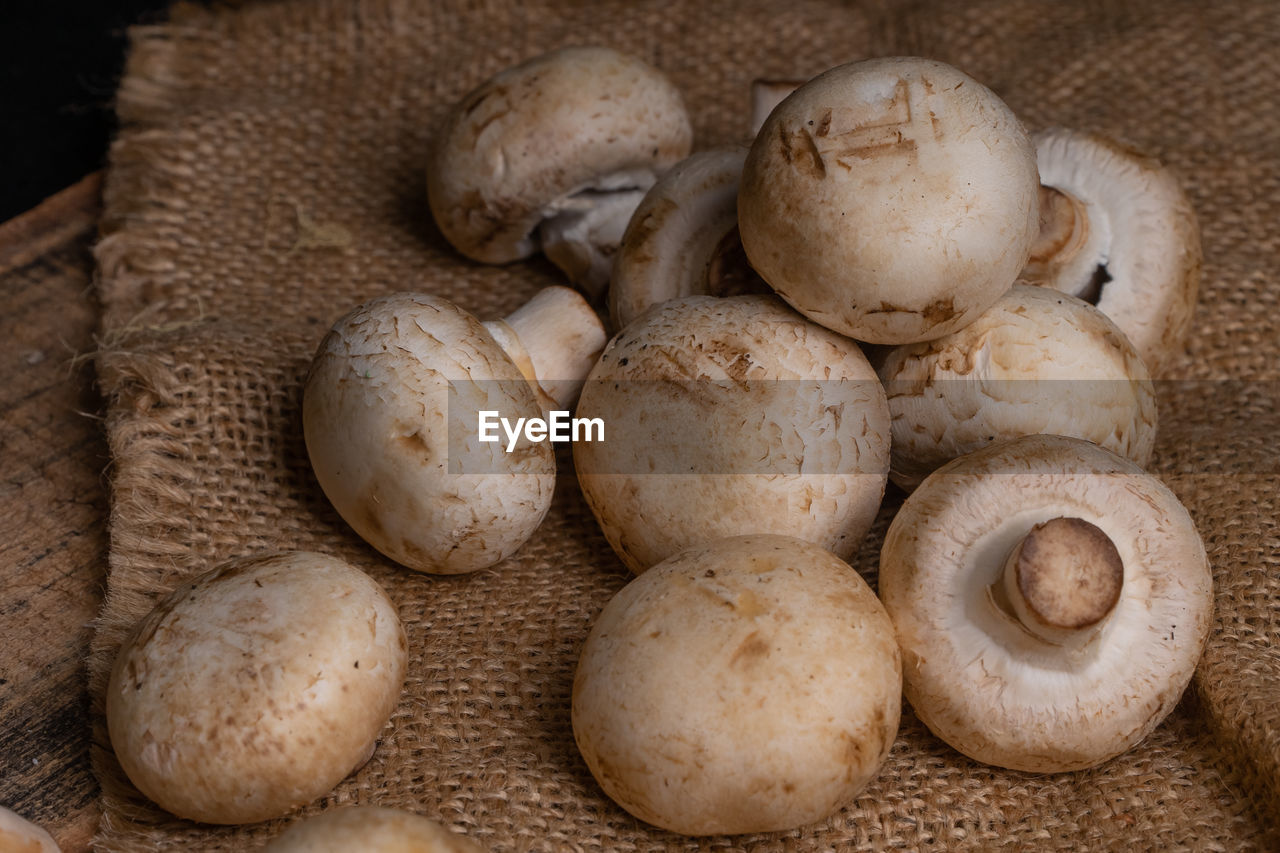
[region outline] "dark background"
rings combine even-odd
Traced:
[[[112,99],[123,64],[128,25],[162,20],[170,0],[101,0],[97,2],[74,2],[70,0],[0,0],[0,172],[0,221],[4,221],[38,204],[41,200],[105,165],[108,141],[114,125]]]

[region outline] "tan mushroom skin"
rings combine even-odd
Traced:
[[[372,578],[334,557],[298,551],[236,561],[199,576],[162,599],[120,649],[112,670],[105,701],[112,748],[131,781],[150,799],[179,817],[215,824],[251,823],[277,817],[321,796],[371,757],[379,733],[398,701],[406,666],[406,637],[393,604]]]
[[[769,114],[746,159],[739,199],[739,228],[750,264],[791,305],[817,323],[857,339],[875,344],[899,344],[932,339],[964,327],[1008,289],[1025,263],[1037,231],[1038,180],[1034,150],[1017,117],[988,89],[950,65],[916,58],[896,57],[848,64],[827,71],[800,87]]]
[[[482,853],[482,848],[423,816],[395,809],[372,806],[355,806],[330,810],[296,823],[262,849],[262,853],[379,853]]]
[[[1136,745],[1170,713],[1190,679],[1207,639],[1212,617],[1211,578],[1204,549],[1191,518],[1169,489],[1128,461],[1085,441],[1058,436],[1027,436],[956,459],[932,474],[907,500],[889,528],[882,551],[879,588],[903,649],[905,694],[920,718],[934,733],[960,752],[985,763],[1031,772],[1058,772],[1092,767]]]
[[[323,490],[339,514],[366,541],[397,562],[420,571],[447,574],[472,571],[495,564],[515,551],[534,532],[550,505],[555,477],[554,454],[550,444],[522,442],[509,454],[500,443],[478,443],[475,422],[466,420],[465,413],[485,409],[533,418],[541,414],[537,398],[522,372],[479,320],[444,299],[422,294],[394,294],[367,302],[341,320],[321,343],[307,377],[303,403],[304,434],[312,467]]]
[[[635,579],[605,606],[584,645],[574,682],[572,712],[575,740],[591,771],[606,793],[639,819],[688,835],[785,830],[820,820],[851,801],[879,769],[895,739],[900,713],[901,662],[891,625],[874,593],[851,567],[819,547],[788,537],[760,535],[729,538],[683,551]]]
[[[904,345],[888,354],[878,372],[886,387],[892,423],[891,479],[905,489],[914,488],[927,474],[953,458],[1000,441],[1036,433],[1069,435],[1089,440],[1145,466],[1154,452],[1158,415],[1154,388],[1147,370],[1132,344],[1104,313],[1079,299],[1050,289],[1016,285],[966,328],[927,343]]]
[[[679,91],[656,69],[637,58],[603,47],[568,47],[540,56],[501,72],[469,93],[450,111],[434,141],[427,176],[429,202],[437,224],[451,244],[471,258],[488,263],[507,263],[544,249],[571,279],[595,293],[607,283],[612,256],[632,211],[659,174],[689,154],[693,134]]]
[[[649,311],[614,338],[587,379],[577,411],[579,418],[600,418],[607,426],[606,441],[574,444],[575,466],[583,493],[610,544],[632,571],[640,572],[689,545],[751,532],[791,535],[816,543],[843,557],[852,553],[871,525],[884,492],[888,467],[888,411],[881,385],[855,342],[806,320],[770,294],[727,297],[696,296],[673,300]]]

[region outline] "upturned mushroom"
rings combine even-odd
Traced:
[[[51,836],[42,828],[6,808],[0,806],[0,850],[4,853],[60,853],[60,848]]]
[[[855,342],[800,317],[771,294],[724,297],[695,296],[672,300],[647,312],[613,339],[588,378],[578,406],[578,417],[600,419],[606,426],[606,441],[574,444],[575,465],[582,490],[610,545],[633,571],[640,572],[685,547],[732,535],[756,532],[795,535],[847,558],[873,522],[886,484],[889,454],[888,415],[883,389]]]
[[[1129,340],[1102,312],[1083,301],[1050,289],[1015,285],[973,323],[940,339],[894,348],[878,370],[886,389],[891,419],[891,479],[905,489],[912,489],[929,473],[951,459],[993,443],[1029,434],[1059,434],[1088,439],[1145,467],[1154,451],[1158,415],[1154,388],[1146,368]]]
[[[738,234],[737,219],[738,186],[746,152],[744,148],[728,147],[692,154],[658,179],[634,212],[616,256],[608,296],[610,311],[616,329],[624,328],[648,308],[674,298],[695,295],[725,296],[751,292],[768,292],[768,288],[747,264]]]
[[[1133,343],[1154,376],[1160,376],[1187,337],[1198,292],[1202,256],[1198,226],[1192,205],[1174,176],[1155,159],[1097,134],[1055,128],[1034,135],[1040,178],[1040,233],[1021,278],[1028,283],[1048,286],[1089,301],[1110,317]]]
[[[879,590],[903,648],[905,693],[920,719],[942,740],[977,761],[1030,772],[1058,772],[1092,767],[1131,748],[1156,727],[1173,708],[1190,679],[1208,636],[1212,612],[1211,577],[1204,549],[1190,516],[1168,488],[1127,460],[1082,440],[1058,436],[1027,436],[962,457],[937,470],[908,498],[888,529],[881,556]]]
[[[407,664],[406,637],[392,601],[372,578],[335,557],[296,551],[234,561],[194,578],[163,598],[119,649],[105,695],[111,746],[128,777],[145,796],[179,817],[214,824],[251,823],[278,817],[325,794],[372,756],[379,734],[397,704]]]
[[[372,806],[355,806],[334,809],[295,823],[262,849],[261,853],[377,853],[483,853],[482,848],[462,836],[453,833],[426,817],[396,809]]]
[[[571,47],[553,51],[501,72],[466,95],[448,114],[433,146],[427,171],[429,205],[446,240],[468,257],[486,263],[507,263],[542,251],[593,298],[607,286],[614,252],[633,210],[658,175],[690,153],[692,129],[680,93],[661,72],[637,58],[604,47]]]
[[[751,265],[787,302],[814,321],[855,339],[878,344],[899,344],[934,339],[963,327],[996,301],[1024,266],[1037,233],[1038,180],[1034,148],[1018,119],[994,93],[957,69],[939,62],[910,57],[870,60],[832,68],[797,89],[771,112],[747,155],[739,198],[741,240]]]
[[[630,813],[657,826],[688,835],[782,831],[818,821],[850,802],[876,774],[895,741],[901,702],[901,660],[889,619],[870,588],[847,564],[817,546],[790,537],[761,535],[730,538],[684,550],[632,581],[603,608],[583,647],[573,684],[572,724],[579,751],[604,791]]]
[[[369,301],[340,320],[322,342],[310,368],[303,396],[303,425],[307,449],[317,480],[337,512],[368,543],[393,560],[418,571],[447,574],[467,572],[491,566],[515,552],[532,534],[550,506],[555,478],[554,451],[549,443],[481,441],[477,413],[490,410],[510,419],[539,417],[545,409],[569,407],[606,339],[599,319],[580,295],[565,287],[547,288],[504,320],[483,323],[444,299],[423,294],[397,293]]]

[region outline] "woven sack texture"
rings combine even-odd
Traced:
[[[298,816],[248,827],[207,827],[173,819],[137,794],[114,761],[101,712],[106,677],[118,645],[159,596],[188,576],[231,558],[285,548],[337,553],[370,573],[389,590],[407,627],[412,655],[405,692],[371,762],[302,814],[351,803],[378,803],[419,811],[497,851],[997,849],[1280,849],[1280,612],[1277,446],[1280,318],[1276,221],[1280,221],[1280,5],[1269,2],[871,2],[772,0],[702,3],[317,0],[212,9],[178,6],[164,24],[137,28],[117,103],[122,129],[112,149],[98,262],[104,315],[99,366],[113,460],[109,582],[89,667],[96,707],[95,766],[103,787],[100,850],[253,850]],[[824,822],[784,834],[698,839],[678,837],[638,822],[602,795],[573,746],[568,700],[577,653],[595,615],[630,576],[608,548],[578,492],[565,453],[552,512],[531,541],[503,565],[465,577],[430,577],[397,568],[359,541],[328,505],[310,472],[300,432],[300,387],[309,360],[328,325],[360,301],[399,289],[431,290],[486,319],[505,314],[560,275],[543,260],[491,268],[465,261],[443,242],[426,205],[423,168],[432,133],[450,103],[497,70],[558,46],[600,43],[639,55],[665,71],[686,95],[699,149],[745,137],[751,78],[808,76],[847,61],[892,54],[922,54],[957,65],[998,92],[1033,130],[1056,124],[1108,134],[1160,158],[1178,173],[1200,216],[1206,261],[1194,333],[1161,387],[1161,433],[1154,468],[1188,506],[1204,536],[1215,575],[1216,623],[1203,663],[1178,710],[1138,748],[1091,771],[1041,776],[977,765],[937,741],[905,708],[901,733],[881,774],[853,803]],[[879,542],[899,498],[893,491],[853,564],[874,586]]]

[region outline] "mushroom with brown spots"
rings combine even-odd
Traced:
[[[1211,577],[1204,549],[1191,517],[1168,488],[1127,460],[1081,439],[1041,435],[1020,438],[961,457],[936,471],[908,498],[888,529],[881,556],[879,591],[903,646],[905,693],[919,717],[937,736],[965,755],[985,763],[1032,772],[1058,772],[1092,767],[1131,748],[1155,728],[1173,708],[1190,679],[1208,636],[1212,613]]]
[[[213,824],[251,823],[278,817],[323,795],[369,759],[399,697],[406,669],[406,637],[393,604],[373,578],[335,557],[295,551],[234,561],[197,577],[164,596],[119,649],[105,695],[110,742],[125,773],[143,794],[178,817]]]
[[[631,814],[654,825],[688,835],[782,831],[819,821],[850,802],[876,774],[895,741],[901,705],[901,659],[890,622],[871,589],[851,567],[822,548],[790,537],[758,535],[730,538],[684,550],[632,581],[603,608],[583,647],[573,684],[572,725],[579,751],[604,791]]]
[[[373,806],[354,806],[334,809],[295,823],[262,849],[262,853],[385,853],[483,853],[482,848],[464,837],[449,831],[439,824],[423,816],[396,809]]]
[[[427,171],[429,203],[437,224],[450,244],[469,257],[485,263],[507,263],[542,251],[593,298],[608,284],[613,255],[633,210],[657,176],[688,155],[692,142],[691,124],[679,92],[661,72],[637,58],[603,47],[568,47],[548,53],[503,71],[474,89],[452,108],[434,142]]]
[[[693,154],[658,179],[635,210],[616,256],[608,297],[611,315],[616,329],[622,329],[650,307],[674,298],[704,294],[718,296],[769,292],[768,286],[751,270],[742,251],[737,225],[737,199],[745,148],[726,147]]]
[[[545,409],[569,406],[606,339],[602,324],[582,297],[567,287],[546,288],[505,320],[483,323],[446,300],[424,294],[398,293],[371,300],[342,318],[321,343],[307,377],[303,401],[303,423],[306,446],[317,480],[335,509],[362,538],[390,558],[417,571],[447,574],[468,572],[494,565],[516,551],[536,529],[550,505],[555,479],[554,451],[549,444],[522,440],[508,452],[508,443],[481,441],[477,413],[490,410],[508,418],[539,417]]]
[[[784,299],[815,322],[860,340],[881,345],[927,341],[960,329],[996,301],[1023,268],[1038,230],[1038,181],[1034,148],[1015,115],[993,92],[953,67],[930,60],[898,57],[852,63],[829,70],[797,89],[771,112],[747,155],[739,198],[741,240],[751,265]]]
[[[1028,283],[1050,287],[1085,299],[1111,318],[1133,343],[1154,376],[1160,376],[1181,347],[1189,330],[1198,292],[1202,257],[1199,231],[1194,210],[1175,177],[1155,159],[1096,134],[1054,128],[1034,135],[1041,185],[1040,234],[1021,278]]]
[[[60,853],[60,848],[51,836],[42,828],[6,808],[0,806],[0,850],[4,853]]]
[[[887,480],[889,453],[888,413],[883,388],[855,342],[809,321],[769,294],[727,297],[689,296],[652,308],[614,338],[587,379],[576,414],[581,418],[599,418],[606,426],[605,441],[574,444],[575,467],[582,490],[609,543],[632,571],[640,572],[687,546],[733,535],[757,532],[797,536],[846,557],[856,548],[874,520]]]
[[[1153,384],[1143,362],[1124,334],[1099,310],[1081,300],[1053,290],[1019,285],[1014,287],[966,328],[929,342],[900,346],[887,354],[878,371],[886,389],[892,424],[891,479],[905,489],[914,488],[927,474],[953,458],[1000,441],[1035,433],[1059,434],[1088,439],[1145,467],[1154,451],[1158,414]]]

